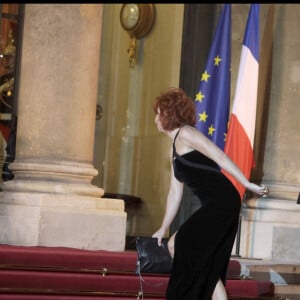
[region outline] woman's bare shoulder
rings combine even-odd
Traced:
[[[190,125],[185,125],[181,128],[180,133],[181,138],[192,139],[196,137],[203,136],[203,134],[198,130],[194,127]]]
[[[198,150],[198,151],[206,154],[210,151],[212,147],[215,147],[214,143],[210,140],[201,132],[199,130],[192,126],[187,125],[182,128],[182,130],[180,138],[181,142],[185,144],[186,147],[190,149],[194,149]]]
[[[194,138],[195,138],[195,128],[189,125],[184,125],[180,130],[176,143],[177,153],[181,154],[180,155],[184,154],[193,150],[193,146],[192,148],[191,145],[190,141]]]

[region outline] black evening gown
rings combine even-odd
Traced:
[[[166,296],[167,300],[210,300],[218,279],[221,279],[225,285],[225,277],[233,246],[238,226],[241,201],[239,194],[231,182],[220,170],[217,164],[201,153],[195,150],[180,156],[176,152],[175,144],[176,136],[173,143],[173,160],[174,174],[177,179],[189,186],[192,190],[201,200],[202,206],[191,215],[183,225],[178,230],[175,240],[175,251],[173,263],[173,268],[167,289]],[[207,168],[203,170],[203,165]]]

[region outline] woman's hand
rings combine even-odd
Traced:
[[[161,246],[162,240],[165,234],[165,230],[161,228],[159,230],[155,232],[152,236],[153,238],[157,238],[158,240],[158,245]]]
[[[268,193],[269,195],[269,190],[267,186],[263,185],[258,185],[250,182],[248,186],[247,185],[247,189],[248,189],[253,192],[263,197],[267,197]]]

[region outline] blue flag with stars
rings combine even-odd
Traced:
[[[229,115],[230,97],[230,92],[231,76],[230,72],[231,60],[231,4],[224,4],[217,26],[209,54],[205,69],[201,77],[199,89],[195,99],[196,117],[196,128],[206,135],[210,139],[221,149],[224,150]]]

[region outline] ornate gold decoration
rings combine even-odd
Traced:
[[[134,68],[134,66],[136,62],[136,47],[137,41],[135,37],[131,37],[130,39],[128,51],[128,55],[130,68]]]
[[[6,55],[15,56],[16,52],[15,40],[14,40],[12,31],[10,28],[10,31],[8,33],[8,40],[7,44],[4,49],[3,54],[4,55]]]
[[[155,19],[156,15],[155,8],[154,4],[127,3],[122,5],[120,13],[120,21],[123,29],[127,31],[130,37],[128,53],[130,68],[133,68],[137,60],[136,58],[136,54],[137,40],[142,38],[149,34],[154,24]]]

